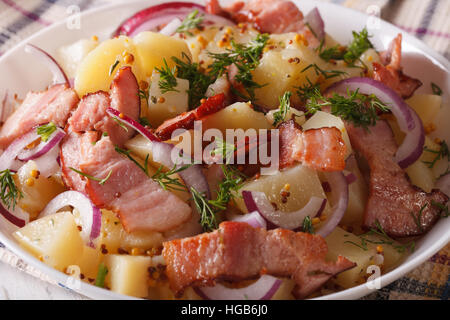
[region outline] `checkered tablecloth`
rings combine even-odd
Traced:
[[[450,60],[450,0],[321,0],[340,4],[369,14],[379,9],[381,17],[420,39]],[[121,1],[119,0],[0,0],[0,55],[10,49],[21,40],[31,35],[41,29],[55,22],[65,18],[70,14],[69,6],[77,5],[82,11],[90,8]],[[448,300],[450,292],[450,243],[429,260],[404,277],[384,288],[364,298],[365,299],[437,299]],[[47,276],[27,265],[0,244],[0,260],[48,282],[54,283]],[[153,2],[149,0],[149,5]]]

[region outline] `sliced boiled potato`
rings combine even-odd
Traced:
[[[219,28],[215,27],[210,27],[203,30],[193,30],[193,36],[189,36],[185,40],[192,56],[192,60],[197,63],[200,61],[199,56],[207,46],[211,43],[215,36],[219,32]]]
[[[346,159],[352,152],[352,148],[348,134],[342,119],[326,112],[318,111],[302,125],[303,130],[315,129],[325,127],[335,127],[340,130],[343,139],[346,145]]]
[[[58,60],[61,66],[64,70],[69,78],[75,78],[78,66],[81,62],[87,55],[90,52],[96,48],[98,44],[98,39],[94,38],[88,39],[81,39],[69,45],[59,48],[58,53]]]
[[[160,74],[156,72],[153,72],[149,95],[149,105],[147,113],[148,115],[148,119],[152,127],[157,127],[165,121],[174,117],[184,112],[188,111],[188,99],[189,81],[184,79],[176,78],[178,84],[173,88],[177,91],[170,91],[163,93],[162,92],[159,86]]]
[[[432,170],[424,163],[420,159],[414,163],[407,168],[405,170],[408,175],[410,179],[412,184],[419,187],[423,190],[428,193],[434,188],[435,180]]]
[[[225,140],[226,134],[226,129],[241,129],[245,130],[250,129],[271,129],[272,125],[267,120],[263,113],[255,111],[249,103],[237,102],[203,119],[202,124],[204,131],[208,129],[217,129],[221,131]]]
[[[378,53],[375,49],[371,48],[370,48],[362,54],[360,58],[355,64],[355,65],[360,66],[366,68],[367,66],[368,75],[371,76],[373,75],[373,64],[374,62],[382,64],[381,63],[381,59]]]
[[[20,168],[15,176],[16,185],[23,195],[23,197],[19,199],[18,203],[19,207],[29,213],[31,218],[37,217],[47,204],[51,200],[57,195],[65,190],[64,186],[53,177],[47,178],[40,176],[35,161],[30,160]]]
[[[286,115],[284,119],[287,120],[294,118],[295,122],[300,125],[302,125],[305,123],[306,119],[304,112],[298,110],[294,108],[289,108],[291,109],[287,110]],[[278,109],[273,109],[275,110],[271,110],[265,115],[267,120],[270,124],[274,124],[274,114],[280,110]]]
[[[381,272],[390,270],[399,264],[405,254],[396,250],[393,245],[381,245],[383,258],[378,254],[377,249],[378,244],[366,242],[366,250],[363,249],[361,238],[351,233],[345,231],[341,228],[337,227],[326,239],[328,250],[327,259],[335,261],[340,254],[358,265],[353,268],[343,272],[336,277],[333,281],[344,288],[349,288],[365,282],[372,272],[368,272],[368,267],[372,265],[380,267]],[[379,242],[383,239],[378,236],[370,236],[370,241]],[[393,244],[397,246],[399,243],[394,241]]]
[[[100,247],[93,248],[89,246],[84,246],[82,254],[78,259],[76,263],[79,266],[81,274],[82,274],[88,279],[95,279],[97,275],[99,265],[103,257],[100,250]]]
[[[162,234],[157,232],[133,232],[129,233],[125,231],[120,221],[117,217],[116,214],[108,210],[102,209],[102,225],[101,229],[100,242],[104,247],[108,253],[113,254],[118,253],[119,248],[126,251],[131,252],[131,250],[136,249],[142,252],[151,248],[158,247],[162,244],[163,240]]]
[[[409,98],[405,102],[415,110],[421,119],[423,123],[425,128],[430,127],[435,119],[437,115],[440,110],[442,103],[442,97],[437,95],[427,94],[416,94]]]
[[[122,294],[142,298],[148,296],[148,281],[149,277],[148,270],[151,264],[151,258],[144,256],[116,255],[114,254],[105,256],[105,264],[108,270],[105,281],[106,285],[113,291]]]
[[[150,78],[153,72],[155,67],[162,67],[165,59],[170,68],[174,67],[175,63],[172,59],[173,56],[183,60],[183,54],[184,54],[191,59],[190,51],[187,45],[183,40],[173,37],[171,37],[158,33],[148,31],[137,34],[133,39],[138,55],[139,61],[143,71],[143,77]]]
[[[240,190],[240,196],[243,190],[264,192],[270,202],[276,204],[278,210],[285,212],[291,212],[303,208],[308,202],[312,196],[322,198],[326,198],[321,182],[318,177],[317,172],[302,165],[297,166],[281,171],[273,175],[262,175],[260,178],[246,182],[244,184]],[[243,213],[249,213],[241,196],[235,200],[237,206]],[[290,194],[285,203],[283,203],[281,193],[288,187]],[[327,205],[324,212],[326,214],[329,210],[329,206]]]
[[[78,259],[82,256],[83,252],[84,244],[74,218],[70,212],[62,212],[44,217],[29,223],[22,228],[16,231],[13,235],[20,245],[36,257],[48,265],[60,271],[64,271],[68,266],[76,264]]]
[[[96,92],[100,90],[108,92],[112,81],[117,71],[124,66],[131,66],[132,70],[138,81],[146,80],[145,73],[138,55],[136,47],[131,39],[125,36],[121,36],[117,38],[107,40],[101,43],[84,58],[78,67],[75,79],[75,89],[80,97],[88,93]],[[115,65],[114,69],[111,68]]]
[[[362,227],[365,209],[368,196],[368,188],[365,180],[359,169],[358,165],[354,157],[350,157],[347,161],[347,170],[356,176],[356,180],[349,185],[349,200],[347,209],[341,221],[341,225],[350,226],[355,229]]]

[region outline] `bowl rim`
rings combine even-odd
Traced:
[[[64,288],[90,298],[99,299],[141,299],[121,294],[81,281],[79,288],[71,288],[62,283],[69,283],[70,276],[47,265],[37,259],[25,250],[21,248],[19,244],[13,240],[6,237],[0,229],[0,242],[4,244],[6,248],[30,265],[46,274],[51,278],[56,280],[58,285]],[[420,254],[409,261],[401,264],[394,269],[384,274],[379,278],[382,288],[397,280],[426,261],[446,245],[450,242],[450,229],[441,238],[425,249]],[[443,56],[428,46],[421,40],[413,36],[396,26],[390,23],[380,19],[381,26],[386,26],[404,35],[404,39],[409,44],[418,49],[422,55],[426,55],[430,58],[439,63],[441,68],[446,70],[448,75],[450,72],[450,62]],[[378,290],[368,288],[366,283],[334,293],[329,294],[312,299],[313,300],[329,300],[355,299],[363,297]],[[0,64],[21,47],[47,33],[49,33],[67,23],[70,18],[69,16],[42,29],[21,41],[13,47],[6,51],[0,58]],[[321,10],[330,10],[334,9],[343,12],[347,15],[357,15],[361,18],[369,18],[367,14],[334,3],[326,2],[319,2],[315,0],[291,0],[300,7],[306,3],[312,6],[316,6]],[[81,12],[81,18],[87,16],[108,10],[112,10],[131,5],[144,4],[146,0],[134,0],[125,2],[112,3],[89,9],[85,11]],[[170,0],[155,0],[153,5],[169,2],[175,2]],[[183,2],[193,2],[186,0],[175,0]],[[204,3],[204,0],[198,1]]]

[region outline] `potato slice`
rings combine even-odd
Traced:
[[[148,296],[148,280],[149,278],[148,269],[151,265],[151,258],[144,256],[114,255],[108,255],[105,259],[105,264],[108,270],[108,273],[105,280],[106,285],[113,291],[122,294],[142,298]]]
[[[442,97],[437,95],[427,94],[415,94],[405,102],[415,110],[421,119],[423,123],[425,128],[430,127],[435,119],[440,110],[442,103]]]
[[[58,60],[61,66],[64,70],[69,78],[75,78],[78,67],[82,60],[93,50],[97,47],[98,43],[98,39],[89,38],[91,39],[81,39],[69,45],[59,48],[58,53]]]
[[[88,246],[84,246],[82,255],[79,258],[75,264],[79,266],[81,274],[83,274],[86,279],[95,279],[97,275],[99,265],[103,257],[100,250],[100,247],[94,248]]]
[[[361,243],[361,239],[357,236],[338,227],[326,238],[328,249],[327,259],[335,261],[339,255],[343,256],[356,263],[357,266],[338,275],[333,281],[344,288],[349,288],[364,283],[371,274],[367,269],[370,265],[379,266],[382,271],[386,271],[391,269],[400,263],[401,259],[404,257],[404,253],[398,251],[391,245],[381,245],[383,250],[383,258],[377,256],[377,244],[366,242],[366,251],[359,246],[365,247]],[[370,239],[378,243],[382,238],[378,236],[370,236]],[[392,240],[394,245],[398,246],[400,244]]]
[[[81,98],[86,94],[102,90],[108,92],[112,81],[117,71],[124,66],[131,66],[132,70],[138,81],[146,79],[144,70],[139,59],[136,47],[131,39],[122,35],[120,37],[104,41],[100,44],[83,59],[78,68],[75,79],[75,89]],[[116,64],[116,60],[118,62],[111,73],[112,67]]]
[[[183,52],[190,59],[192,58],[187,44],[183,40],[172,37],[166,36],[160,33],[146,31],[138,34],[133,39],[138,55],[139,61],[143,71],[143,78],[150,78],[155,67],[162,67],[165,59],[169,67],[171,68],[175,66],[174,60],[170,59],[174,56],[180,59],[183,59]]]
[[[300,209],[306,205],[312,196],[322,198],[326,197],[316,171],[312,170],[305,166],[297,165],[297,166],[281,171],[273,175],[264,175],[257,179],[246,182],[239,191],[241,196],[243,190],[264,192],[271,203],[275,203],[278,209],[284,212],[291,212]],[[242,198],[236,198],[236,205],[244,213],[248,212]],[[283,203],[281,193],[286,187],[289,189],[290,195],[287,202]],[[329,210],[328,203],[325,209],[325,215]]]
[[[82,256],[83,252],[84,244],[74,218],[70,212],[62,212],[44,217],[29,223],[22,228],[16,231],[13,235],[22,247],[39,259],[50,266],[60,271],[64,271],[68,266],[76,264],[78,259]]]

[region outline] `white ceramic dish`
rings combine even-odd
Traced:
[[[21,43],[0,58],[0,97],[5,89],[23,96],[30,90],[42,90],[51,82],[51,73],[23,51],[25,43],[30,42],[52,53],[60,46],[71,43],[79,39],[96,35],[101,39],[106,39],[121,21],[142,8],[167,1],[156,0],[150,1],[129,1],[87,11],[81,15],[81,29],[69,29],[65,21],[49,26]],[[387,48],[390,41],[401,31],[404,36],[404,69],[408,75],[421,79],[424,85],[419,92],[431,93],[431,80],[444,90],[444,101],[449,102],[450,84],[450,65],[447,60],[427,47],[425,44],[394,26],[380,20],[377,29],[372,28],[368,31],[374,36],[372,40],[377,49]],[[377,26],[377,22],[363,14],[334,4],[303,0],[296,1],[300,9],[306,13],[314,7],[318,7],[325,21],[326,31],[341,43],[348,43],[351,39],[351,30],[361,30],[368,22],[370,26]],[[384,287],[420,265],[450,241],[450,218],[440,220],[416,245],[416,250],[397,268],[381,277],[381,286]],[[68,276],[47,266],[22,249],[12,238],[11,233],[15,228],[0,216],[0,241],[29,264],[45,273],[64,287],[71,283]],[[86,296],[97,299],[127,299],[131,298],[81,282],[80,287],[73,289]],[[437,129],[435,135],[450,141],[450,131],[447,126],[450,121],[450,106],[446,102],[436,120]],[[321,297],[320,299],[356,299],[373,292],[365,284],[347,290]]]

